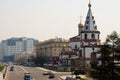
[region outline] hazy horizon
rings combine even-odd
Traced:
[[[88,4],[89,0],[0,0],[0,32],[1,36],[0,37],[0,41],[13,37],[26,37],[38,39],[40,41],[49,40],[47,39],[55,38],[56,36],[61,38],[68,39],[77,35],[78,33],[78,25],[80,21],[80,16],[82,16],[82,20],[83,24],[87,15],[88,9]],[[110,0],[91,0],[92,8],[92,13],[95,18],[96,24],[98,26],[98,30],[101,32],[100,37],[102,41],[103,42],[108,34],[109,34],[113,31],[117,31],[120,34],[119,28],[120,24],[120,11],[119,6],[120,0],[114,0],[116,1]]]

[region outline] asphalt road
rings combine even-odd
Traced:
[[[53,73],[55,74],[55,78],[49,79],[48,77],[50,76],[46,75],[43,75],[43,72],[47,70],[43,69],[42,69],[38,67],[28,67],[24,66],[14,65],[14,70],[12,71],[10,71],[10,66],[8,67],[7,74],[5,80],[24,80],[24,73],[27,72],[31,73],[31,75],[33,79],[34,80],[61,80],[59,79],[60,77],[61,76],[66,75],[70,75],[70,73],[54,72]]]

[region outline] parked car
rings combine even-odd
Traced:
[[[49,78],[54,78],[55,76],[53,73],[49,75]]]
[[[24,76],[24,80],[33,80],[30,73],[25,73]]]
[[[49,75],[53,73],[50,71],[46,71],[42,73],[44,74],[42,75]]]

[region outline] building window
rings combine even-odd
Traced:
[[[87,24],[89,24],[89,21],[86,21]]]
[[[75,45],[75,49],[77,49],[77,45]]]
[[[95,25],[95,20],[93,22]]]
[[[86,33],[84,39],[87,39],[87,35]]]
[[[95,30],[97,30],[97,26],[95,26]]]
[[[87,19],[89,19],[89,16],[87,16]]]
[[[94,16],[92,16],[92,19],[94,19]]]
[[[95,35],[93,33],[91,36],[92,39],[95,39]]]
[[[98,40],[99,38],[99,33],[98,35]]]
[[[86,26],[86,31],[88,28],[88,26]]]

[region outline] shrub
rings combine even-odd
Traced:
[[[0,66],[0,70],[1,72],[4,68],[4,66]]]

